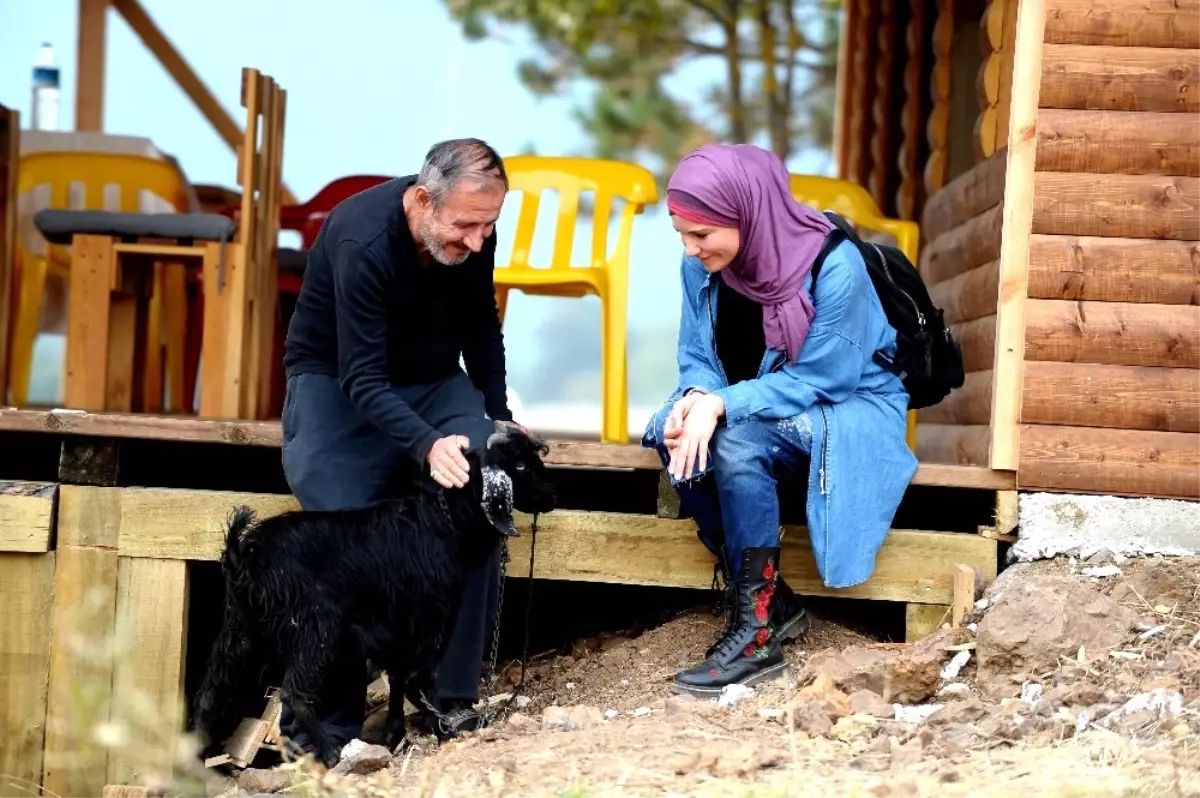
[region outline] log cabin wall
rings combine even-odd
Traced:
[[[1018,484],[1023,488],[1200,498],[1200,202],[1200,0],[1046,0],[1025,324],[1025,346],[1019,434]]]

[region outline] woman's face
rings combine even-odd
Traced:
[[[710,273],[716,273],[727,267],[737,254],[740,246],[740,235],[737,227],[723,227],[693,222],[677,215],[672,215],[671,219],[674,227],[681,237],[687,257],[697,257],[706,271]]]

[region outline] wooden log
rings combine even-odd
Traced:
[[[1200,0],[1046,0],[1045,43],[1059,44],[1200,49]]]
[[[1200,499],[1200,437],[1195,434],[1023,424],[1021,428],[1021,445],[1018,483],[1021,490],[1052,490],[1087,493],[1105,493],[1133,496],[1156,496]]]
[[[964,367],[967,372],[981,371],[993,368],[995,357],[996,327],[997,316],[988,316],[968,322],[952,325],[950,327],[952,334],[961,346]]]
[[[1200,433],[1200,370],[1192,369],[1102,365],[1033,361],[1025,364],[1021,423],[1191,433]]]
[[[947,325],[970,321],[995,314],[998,301],[999,261],[993,261],[962,273],[948,280],[929,286],[930,297],[934,304],[944,311],[944,320]]]
[[[1039,171],[1035,176],[1033,230],[1035,234],[1122,237],[1195,241],[1200,235],[1200,178],[1147,175],[1097,175]]]
[[[991,156],[957,177],[929,199],[922,216],[922,237],[932,242],[956,226],[960,225],[999,204],[1003,200],[1007,152],[1006,148],[997,151]]]
[[[1030,240],[1030,263],[1029,294],[1030,298],[1084,300],[1196,306],[1200,303],[1200,242],[1119,238],[1034,235]]]
[[[986,425],[957,425],[924,423],[919,420],[922,411],[918,411],[917,442],[916,452],[919,459],[923,462],[965,465],[978,465],[988,463],[991,438],[991,429]]]
[[[929,285],[946,280],[971,269],[997,259],[1000,253],[1003,216],[1002,206],[996,206],[950,230],[924,247],[919,258],[919,269],[925,283]]]
[[[40,553],[51,550],[53,537],[53,521],[57,496],[57,486],[51,483],[23,482],[0,482],[0,552]]]
[[[55,552],[29,554],[2,552],[0,558],[0,671],[3,676],[0,685],[0,792],[11,795],[37,794],[36,786],[41,781],[46,720],[46,710],[54,579]],[[17,792],[5,792],[15,787]]]
[[[1045,44],[1042,62],[1040,107],[1047,108],[1188,113],[1200,112],[1200,64],[1195,51],[1190,49],[1091,46],[1068,44]]]
[[[700,588],[711,584],[712,556],[696,543],[694,522],[644,515],[563,510],[540,517],[536,563],[537,578]],[[783,569],[798,592],[935,603],[951,601],[953,561],[950,549],[966,558],[957,561],[986,565],[995,548],[974,548],[975,535],[899,530],[890,533],[870,582],[848,590],[826,590],[820,582],[803,527],[785,527]],[[265,518],[297,505],[289,496],[152,489],[122,489],[121,553],[137,552],[139,557],[197,560],[218,560],[224,544],[223,524],[231,506],[245,503]],[[528,562],[529,517],[517,518],[521,535],[510,542],[510,575],[521,577]]]
[[[966,565],[956,565],[952,607],[952,615],[951,624],[956,627],[961,625],[963,621],[971,612],[975,601],[976,587],[976,573],[974,569]]]
[[[938,404],[921,410],[919,417],[919,423],[959,425],[990,425],[992,392],[992,370],[968,372],[962,387],[952,392]]]
[[[1126,366],[1137,366],[1200,369],[1200,312],[1193,306],[1030,299],[1026,309],[1026,359],[1030,361],[1048,361]]]
[[[1042,171],[1103,174],[1149,174],[1200,177],[1200,126],[1194,117],[1187,114],[1049,109],[1039,111],[1037,130],[1038,143],[1036,169]]]

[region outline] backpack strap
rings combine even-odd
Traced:
[[[853,231],[841,217],[828,210],[824,213],[834,226],[824,240],[822,246],[814,260],[811,270],[811,288],[814,298],[817,279],[827,256],[840,244],[843,238],[849,238],[853,240]]]

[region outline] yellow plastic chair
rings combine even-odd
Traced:
[[[896,241],[896,245],[915,266],[918,262],[919,226],[914,222],[887,218],[882,215],[870,194],[863,187],[851,182],[827,177],[792,174],[790,178],[791,193],[796,200],[820,211],[832,211],[852,223],[856,227],[892,236]],[[916,411],[909,411],[907,418],[907,442],[914,451],[916,446]]]
[[[178,172],[166,161],[135,155],[119,153],[50,150],[29,153],[19,157],[17,197],[42,186],[49,186],[49,208],[67,210],[103,210],[141,213],[141,191],[147,191],[170,204],[178,213],[188,211],[188,195]],[[52,273],[66,280],[70,266],[69,246],[47,244],[45,256],[26,252],[18,239],[15,283],[17,299],[14,311],[11,347],[11,384],[13,404],[19,407],[27,401],[34,347],[47,277]],[[112,186],[119,193],[118,207],[105,207],[106,187]],[[72,204],[72,184],[82,186],[82,199]]]
[[[633,218],[658,199],[654,177],[648,170],[633,164],[608,160],[564,157],[516,156],[504,159],[511,189],[522,193],[511,262],[494,270],[497,299],[502,321],[509,291],[515,289],[531,295],[581,297],[591,294],[599,296],[602,306],[602,442],[629,443],[626,348],[629,268]],[[558,192],[558,211],[550,265],[544,268],[534,267],[529,262],[542,191],[551,190]],[[590,262],[585,265],[572,265],[571,260],[581,192],[594,191],[594,207]],[[613,255],[608,255],[608,230],[613,202],[619,196],[623,201]]]

